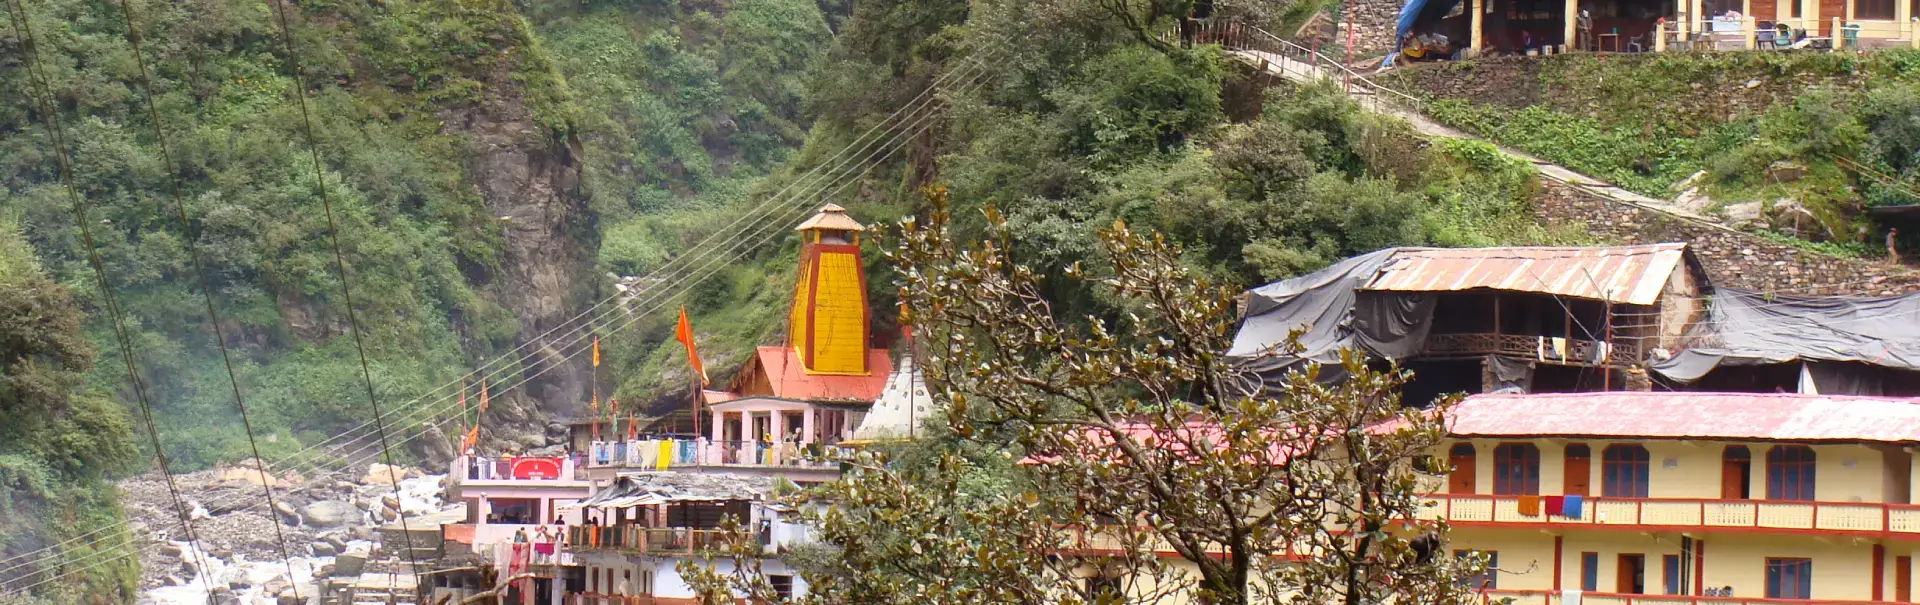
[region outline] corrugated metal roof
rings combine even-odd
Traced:
[[[1613,392],[1603,393],[1508,395],[1476,395],[1467,398],[1448,415],[1449,433],[1464,437],[1567,437],[1797,441],[1920,442],[1920,398],[1903,398],[1788,394],[1659,392]]]
[[[1517,247],[1458,249],[1434,248],[1399,248],[1363,290],[1406,291],[1455,291],[1483,289],[1530,292],[1643,305],[1653,304],[1682,259],[1685,243],[1667,243],[1637,246],[1607,247]]]

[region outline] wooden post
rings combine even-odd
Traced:
[[[1482,49],[1483,25],[1485,11],[1484,4],[1487,0],[1471,0],[1470,7],[1471,11],[1470,26],[1470,48],[1477,57]]]
[[[1655,27],[1653,46],[1655,52],[1664,52],[1666,49],[1667,31],[1671,24],[1664,22],[1657,22]]]
[[[1579,8],[1579,0],[1565,0],[1563,39],[1561,46],[1563,50],[1576,48],[1576,26]]]
[[[1744,47],[1749,50],[1757,49],[1757,43],[1756,18],[1749,14],[1744,16],[1743,30],[1744,34]]]
[[[1830,36],[1832,40],[1832,49],[1836,50],[1840,50],[1844,48],[1845,40],[1845,34],[1843,29],[1842,18],[1834,15],[1831,19],[1831,25]]]

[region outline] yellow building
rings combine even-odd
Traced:
[[[1436,454],[1451,462],[1452,473],[1440,479],[1427,517],[1449,521],[1454,553],[1484,552],[1498,570],[1475,580],[1491,594],[1526,603],[1830,602],[1911,601],[1915,546],[1920,543],[1920,506],[1911,505],[1916,477],[1915,446],[1920,443],[1920,400],[1785,394],[1665,393],[1603,393],[1472,396],[1449,416],[1450,439]]]

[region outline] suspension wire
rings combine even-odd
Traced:
[[[122,13],[127,27],[127,38],[132,48],[144,90],[144,99],[154,131],[160,155],[169,175],[169,190],[190,258],[202,291],[207,314],[229,380],[234,401],[247,436],[247,441],[261,479],[261,486],[266,506],[263,513],[272,526],[283,562],[286,566],[286,577],[296,601],[300,600],[298,584],[294,579],[292,556],[281,522],[272,486],[273,480],[258,446],[256,435],[244,400],[214,301],[213,291],[198,249],[198,240],[181,198],[180,173],[172,161],[163,123],[154,99],[153,82],[142,52],[141,35],[136,27],[131,0],[121,0]]]
[[[331,245],[341,283],[347,318],[362,370],[363,382],[370,404],[396,502],[405,502],[400,487],[400,475],[392,455],[386,424],[372,380],[363,337],[352,296],[347,266],[339,241],[339,231],[328,193],[319,142],[313,126],[306,98],[305,72],[292,39],[285,0],[272,0],[294,85],[293,95],[299,108],[314,168],[318,193],[327,222]],[[422,602],[419,587],[422,570],[412,542],[412,535],[404,510],[397,510],[411,571],[416,603]]]
[[[184,527],[191,554],[199,563],[198,576],[206,589],[209,605],[215,605],[210,568],[207,563],[188,508],[171,473],[152,412],[151,404],[134,358],[132,342],[93,235],[86,213],[86,203],[74,183],[71,161],[61,130],[55,125],[53,94],[23,0],[10,0],[7,7],[16,38],[23,42],[27,61],[22,61],[31,82],[40,89],[36,100],[53,149],[60,179],[73,205],[73,213],[88,251],[88,258],[101,288],[102,299],[122,354],[122,358],[162,476]]]
[[[827,164],[840,163],[834,170],[838,171],[852,163],[852,158],[840,160],[849,151],[854,151],[855,156],[865,153],[880,139],[876,139],[863,145],[856,141],[840,152],[831,157],[822,165],[810,170],[753,209],[743,214],[729,228],[744,222],[763,211],[770,212],[754,223],[747,226],[740,232],[744,237],[729,238],[733,243],[727,251],[720,252],[718,256],[711,256],[707,253],[713,248],[702,248],[703,251],[675,258],[675,262],[682,261],[690,261],[684,264],[694,264],[693,260],[708,255],[709,260],[699,263],[699,266],[676,278],[666,278],[674,283],[666,284],[667,288],[690,281],[697,281],[713,275],[718,269],[707,270],[716,263],[722,262],[747,251],[739,251],[742,247],[754,241],[754,237],[766,233],[768,229],[776,229],[782,225],[779,219],[796,220],[811,207],[798,207],[782,210],[772,205],[786,191],[798,186],[802,189],[813,188],[811,193],[801,193],[805,195],[820,196],[823,192],[829,197],[838,194],[852,184],[852,180],[841,181],[851,175],[814,178],[817,173],[828,168]],[[909,117],[905,119],[900,131],[880,144],[881,149],[875,149],[864,158],[859,158],[861,164],[890,155],[893,150],[887,148],[893,145],[909,132],[915,133],[922,132],[931,126],[930,122],[934,115],[930,113],[912,117],[931,103],[920,103],[921,99],[938,87],[941,82],[937,81],[931,87],[885,120],[872,127],[856,139],[863,139],[884,127],[901,113],[908,113]],[[610,322],[601,321],[614,314],[622,312],[634,304],[630,301],[624,301],[609,308],[601,309],[602,313],[584,323],[574,323],[579,319],[593,313],[596,308],[604,307],[618,297],[617,295],[597,303],[568,321],[575,327],[564,338],[580,333],[593,325],[603,325]],[[939,80],[944,80],[958,76],[968,81],[958,87],[963,94],[979,87],[981,78],[986,75],[979,60],[975,60],[965,67],[943,75]],[[448,395],[435,402],[407,413],[400,420],[406,421],[415,416],[424,414],[430,417],[435,409],[451,406],[452,395]],[[630,319],[613,326],[612,331],[617,332],[633,325],[665,303],[661,302],[648,309],[635,314]],[[504,387],[510,389],[535,379],[554,368],[548,367],[521,378],[519,382]],[[493,376],[511,368],[501,368],[488,371],[484,367],[471,373],[467,377],[479,375]],[[356,449],[345,456],[349,459],[356,458],[373,445],[369,444]],[[657,293],[639,301],[639,305],[646,305],[660,299]],[[337,436],[298,452],[294,456],[341,438]],[[583,353],[585,349],[563,357],[562,363]],[[550,329],[544,336],[563,329],[564,325]],[[702,242],[712,241],[722,235],[717,233]],[[666,296],[669,301],[676,297],[678,293],[671,293]],[[29,553],[14,557],[18,560],[34,553]],[[652,285],[642,289],[650,291],[657,290]],[[800,184],[812,179],[815,184],[809,185]],[[923,107],[908,111],[913,105],[922,105]],[[419,436],[424,436],[427,429],[423,428]],[[317,463],[311,466],[315,469],[321,468]],[[777,219],[768,223],[766,218]],[[703,275],[693,275],[704,271]],[[364,426],[373,423],[369,420]],[[820,181],[832,181],[824,184]],[[970,72],[973,77],[966,77]],[[858,173],[865,173],[864,168]],[[662,272],[664,268],[654,273]],[[414,438],[406,437],[402,440]]]

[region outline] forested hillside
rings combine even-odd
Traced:
[[[1020,257],[1057,271],[1091,257],[1094,230],[1120,221],[1161,231],[1183,247],[1190,266],[1226,284],[1248,285],[1317,268],[1344,256],[1394,244],[1473,245],[1578,241],[1577,226],[1541,227],[1528,214],[1532,171],[1478,143],[1420,140],[1403,124],[1361,112],[1332,89],[1279,89],[1211,47],[1180,47],[1158,37],[1191,2],[1097,0],[824,2],[785,0],[511,3],[500,0],[331,0],[290,5],[291,53],[267,3],[227,0],[131,3],[153,85],[143,83],[118,1],[21,0],[25,16],[0,42],[0,210],[86,316],[81,334],[104,359],[120,356],[43,120],[62,134],[112,288],[127,313],[135,361],[149,383],[161,441],[177,471],[238,459],[249,452],[191,257],[201,255],[241,389],[269,460],[356,428],[371,417],[320,193],[334,211],[377,397],[393,410],[488,362],[506,362],[483,447],[538,447],[556,438],[548,423],[584,416],[590,376],[573,333],[547,334],[625,284],[687,254],[935,84],[943,118],[847,187],[806,203],[838,202],[867,224],[883,227],[921,210],[927,186],[947,188],[966,234],[978,236],[985,208],[1008,216]],[[723,377],[751,346],[780,337],[795,248],[782,224],[772,240],[698,285],[685,298],[711,371]],[[617,394],[627,411],[683,406],[689,375],[671,335],[672,304],[607,335],[602,394]],[[112,515],[100,478],[141,469],[135,449],[152,449],[120,420],[98,420],[88,430],[111,440],[113,464],[84,464],[90,480],[67,484]],[[103,419],[135,405],[122,364],[97,363],[73,389]],[[866,241],[878,334],[891,324],[895,282],[881,254],[890,241],[884,230]],[[1279,2],[1228,8],[1235,17],[1285,25],[1308,5]],[[1078,312],[1124,313],[1100,290],[1059,292]],[[294,79],[299,72],[323,168],[316,175]],[[446,435],[431,431],[412,456],[447,447]],[[175,184],[191,224],[183,229],[172,205]],[[45,74],[44,95],[28,69]]]

